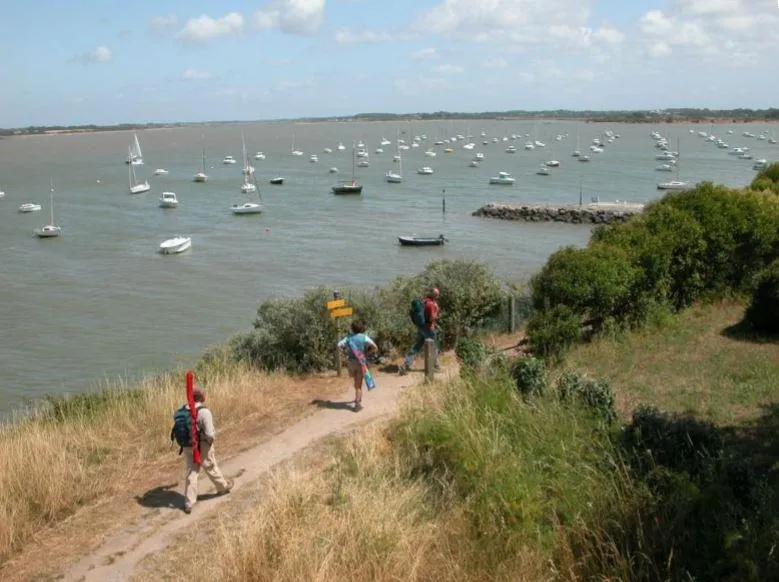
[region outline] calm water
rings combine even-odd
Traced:
[[[149,177],[153,188],[148,194],[128,195],[128,168],[123,162],[133,133],[23,137],[0,140],[0,223],[0,311],[4,328],[0,338],[0,414],[42,394],[93,390],[105,379],[128,377],[193,362],[205,347],[250,328],[257,307],[266,297],[298,295],[318,284],[370,286],[387,282],[398,275],[418,272],[433,258],[466,258],[487,261],[506,280],[527,279],[560,245],[585,245],[590,229],[573,225],[511,223],[473,218],[470,213],[489,201],[576,202],[581,184],[585,199],[648,201],[660,195],[654,185],[675,175],[652,171],[657,164],[648,126],[515,122],[447,122],[218,125],[138,132],[146,164],[136,168],[139,178]],[[752,162],[736,158],[690,134],[686,125],[659,128],[682,153],[681,178],[691,180],[707,179],[740,187],[753,178]],[[240,199],[241,165],[221,165],[223,155],[241,156],[240,128],[244,129],[250,155],[261,149],[268,158],[254,161],[266,210],[262,215],[234,216],[229,206]],[[329,190],[338,177],[328,173],[328,167],[339,166],[342,178],[350,175],[352,140],[365,140],[372,166],[358,170],[365,188],[362,197],[335,197]],[[746,129],[758,134],[762,127],[733,125],[714,128],[732,145],[750,145],[756,158],[777,159],[779,147],[740,135]],[[428,135],[421,147],[403,152],[404,183],[387,185],[382,176],[392,167],[396,132],[410,144],[412,135]],[[587,165],[570,158],[578,137],[582,151],[607,128],[621,136]],[[56,182],[55,221],[64,228],[61,239],[38,240],[32,229],[48,221],[49,180]],[[397,234],[446,234],[451,244],[441,248],[411,249],[397,246]],[[526,133],[548,146],[523,152],[524,136],[515,142],[517,154],[504,154],[505,142],[482,145],[481,130],[489,137]],[[193,249],[181,255],[163,257],[156,252],[159,242],[180,232],[193,237]],[[434,140],[472,132],[478,147],[468,152],[459,141],[449,155]],[[488,177],[503,169],[518,178],[515,187],[488,186]],[[182,205],[173,211],[157,208],[159,194],[166,189],[177,193]],[[209,183],[192,183],[204,146],[208,160]],[[534,174],[541,163],[556,157],[563,165],[547,177]],[[45,205],[40,213],[20,214],[17,207],[28,200]],[[467,165],[478,150],[487,156],[478,169]],[[393,141],[381,155],[373,153],[382,136]],[[284,186],[270,186],[266,180],[278,173],[286,177]],[[434,168],[436,174],[422,177],[415,171],[425,164]],[[168,168],[169,176],[151,176],[157,167]],[[293,141],[305,156],[289,155]],[[423,154],[431,146],[439,153],[434,159]],[[309,153],[318,153],[320,163],[309,163]],[[335,149],[340,140],[348,147],[342,153]],[[440,211],[444,188],[447,214]],[[554,136],[568,133],[559,143]]]

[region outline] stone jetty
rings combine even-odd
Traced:
[[[614,202],[595,202],[581,205],[575,204],[562,205],[540,204],[516,204],[490,203],[476,210],[471,215],[506,220],[514,220],[532,222],[559,222],[579,224],[608,224],[624,222],[643,211],[645,205],[624,201]]]

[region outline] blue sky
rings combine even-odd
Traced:
[[[0,1],[0,128],[26,125],[264,119],[355,114],[360,112],[475,111],[515,109],[648,109],[679,106],[723,108],[744,107],[764,108],[777,104],[779,43],[779,7],[776,0],[355,0],[188,1],[122,2],[111,0],[31,0],[23,2]]]

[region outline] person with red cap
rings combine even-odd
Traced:
[[[440,295],[439,289],[434,287],[430,289],[422,300],[424,312],[424,324],[417,324],[417,337],[415,342],[407,354],[403,363],[399,366],[398,371],[400,375],[405,375],[410,368],[416,356],[423,348],[427,339],[434,339],[435,369],[437,372],[440,368],[439,363],[439,350],[437,328],[437,320],[439,312],[439,306],[437,302]]]

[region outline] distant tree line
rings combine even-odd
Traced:
[[[779,108],[759,109],[740,108],[736,109],[680,108],[658,110],[615,110],[605,111],[583,110],[567,110],[563,109],[536,111],[516,110],[476,112],[458,112],[442,111],[422,113],[362,113],[349,116],[325,117],[306,117],[274,121],[297,121],[312,122],[335,121],[399,121],[422,120],[483,120],[550,119],[584,120],[590,122],[655,123],[687,122],[697,123],[726,120],[741,122],[779,121]],[[38,134],[67,131],[72,132],[87,132],[147,129],[195,125],[241,123],[241,121],[205,121],[201,122],[141,123],[125,123],[113,125],[74,125],[30,126],[18,128],[0,128],[0,137],[4,136]]]

